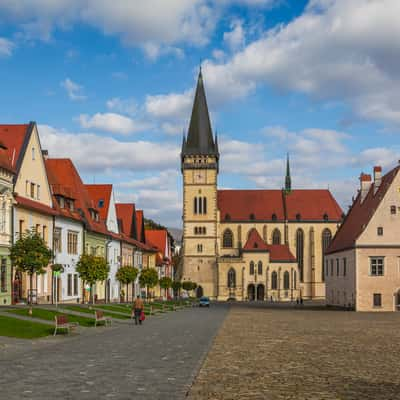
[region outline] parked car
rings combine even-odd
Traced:
[[[199,299],[199,307],[210,307],[210,301],[208,297],[207,297],[204,296]]]

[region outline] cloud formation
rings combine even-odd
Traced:
[[[60,83],[61,87],[63,87],[67,93],[69,98],[74,101],[78,101],[86,99],[86,97],[83,93],[83,86],[80,85],[73,81],[69,78],[67,77],[65,80]]]
[[[7,57],[12,55],[12,52],[15,46],[13,42],[5,38],[0,37],[0,57]]]

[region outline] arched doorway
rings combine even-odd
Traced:
[[[249,301],[254,301],[255,299],[255,288],[254,284],[249,284],[248,287],[247,292],[247,296]]]
[[[203,296],[203,288],[200,286],[198,286],[196,290],[196,297],[199,298]]]
[[[259,284],[257,287],[257,300],[260,301],[264,301],[265,295],[265,288],[263,284]]]

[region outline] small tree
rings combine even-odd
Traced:
[[[173,281],[171,286],[172,286],[173,291],[175,296],[179,296],[179,293],[182,286],[182,283],[179,281]]]
[[[153,288],[157,285],[158,281],[158,274],[156,269],[152,268],[147,268],[142,270],[140,275],[139,277],[139,281],[141,286],[146,288],[146,299],[148,294],[148,292],[147,294],[148,288]]]
[[[28,298],[29,305],[32,305],[32,298],[33,276],[35,274],[41,274],[45,272],[45,268],[50,262],[53,256],[52,250],[47,247],[46,243],[40,235],[38,235],[36,231],[32,230],[27,232],[14,244],[13,244],[10,250],[10,257],[14,266],[19,270],[28,273],[30,280],[30,286],[31,294]]]
[[[84,283],[88,283],[91,288],[91,293],[93,290],[93,285],[98,281],[103,281],[107,279],[109,270],[109,266],[105,258],[87,254],[82,254],[77,264],[76,269],[80,277]],[[94,294],[92,293],[92,300],[94,304]]]
[[[136,280],[138,273],[138,269],[132,266],[126,265],[128,266],[123,266],[119,268],[116,274],[116,278],[121,284],[125,284],[126,286],[126,300],[128,303],[128,288],[129,284],[134,282]],[[133,290],[132,292],[132,301],[133,299]]]
[[[190,281],[184,281],[182,284],[182,288],[187,291],[193,290],[192,289],[192,282]]]
[[[161,277],[159,281],[160,288],[164,289],[164,291],[165,291],[170,288],[171,288],[172,284],[173,283],[171,278],[169,277]]]

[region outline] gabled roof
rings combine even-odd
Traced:
[[[117,217],[120,223],[121,232],[125,235],[131,238],[137,239],[135,225],[135,203],[116,203],[116,209]]]
[[[108,235],[109,233],[103,220],[96,221],[91,218],[89,209],[98,210],[89,195],[88,191],[83,183],[79,174],[74,165],[70,159],[50,159],[52,158],[46,160],[46,169],[50,172],[51,176],[50,180],[57,180],[55,179],[61,180],[64,187],[68,188],[68,192],[72,195],[75,200],[75,207],[80,214],[82,220],[85,224],[88,230],[103,234]]]
[[[19,206],[23,208],[36,211],[49,215],[57,215],[57,213],[54,209],[44,204],[15,194],[14,199]]]
[[[252,220],[259,221],[282,221],[286,220],[291,221],[340,221],[342,214],[342,210],[332,195],[329,190],[293,190],[288,193],[282,190],[218,190],[217,202],[220,213],[221,222],[236,221],[248,221]]]
[[[269,245],[265,243],[255,228],[250,231],[247,242],[243,248],[243,252],[268,252],[270,255],[270,262],[295,262],[296,259],[291,252],[288,245]]]
[[[112,184],[84,184],[87,190],[96,207],[99,211],[100,218],[106,221],[108,216],[110,201],[112,193]]]
[[[167,230],[163,229],[159,230],[145,230],[146,241],[147,245],[155,247],[158,251],[156,259],[156,264],[161,265],[164,261],[165,257],[167,257],[167,254],[165,254],[166,244],[167,246],[168,235]],[[168,262],[170,261],[168,258]]]
[[[6,156],[8,159],[12,168],[16,170],[18,169],[20,164],[24,146],[26,146],[31,132],[32,132],[34,123],[32,122],[28,124],[4,125],[0,125],[0,141],[7,147],[6,152]]]
[[[217,145],[214,141],[212,131],[209,115],[203,80],[201,69],[199,74],[192,111],[187,140],[184,140],[182,146],[182,156],[187,155],[214,155],[218,156],[218,150]]]
[[[15,173],[15,169],[11,164],[11,159],[8,157],[7,148],[0,140],[0,168],[7,170],[8,172]]]
[[[326,251],[326,254],[329,254],[349,249],[355,246],[357,240],[368,224],[392,183],[400,169],[399,165],[383,176],[379,188],[375,191],[375,183],[372,183],[366,196],[361,203],[361,193],[359,192],[344,220],[342,224],[339,228],[330,245]]]
[[[146,241],[145,235],[144,220],[143,210],[136,210],[136,230],[137,228],[136,237],[138,241],[145,243]]]

